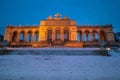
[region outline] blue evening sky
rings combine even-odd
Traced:
[[[40,20],[46,19],[47,17],[51,15],[54,16],[54,14],[59,13],[63,16],[68,16],[69,18],[77,21],[77,25],[83,25],[81,24],[88,25],[90,24],[93,25],[99,24],[100,25],[108,24],[112,24],[114,28],[115,33],[116,32],[120,31],[120,0],[0,0],[0,34],[4,34],[4,29],[6,25],[7,24],[20,25],[18,24],[24,25],[28,24],[31,25],[35,25],[33,24],[39,25]]]

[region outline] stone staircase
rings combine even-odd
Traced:
[[[52,49],[46,50],[48,49],[45,49],[41,50],[12,50],[14,51],[9,54],[14,55],[62,55],[60,56],[67,55],[74,55],[72,56],[81,55],[79,56],[83,55],[87,56],[88,55],[102,55],[100,50],[79,50],[69,49],[71,50],[63,49]]]
[[[52,42],[52,46],[55,46],[53,45],[58,46],[63,46],[64,44],[65,43],[60,40],[57,40]]]

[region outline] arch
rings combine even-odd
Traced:
[[[106,41],[105,31],[102,30],[98,33],[100,33],[100,40],[102,40]]]
[[[38,42],[39,36],[39,31],[35,31],[34,36],[34,41],[37,42]]]
[[[98,41],[99,39],[99,35],[97,31],[94,30],[92,31],[93,35],[93,41],[99,42]]]
[[[60,40],[60,30],[56,30],[56,40]]]
[[[32,31],[28,31],[27,36],[27,40],[25,41],[29,42],[32,42]]]
[[[67,26],[62,29],[64,30],[69,30],[69,26],[68,28]]]
[[[84,41],[90,41],[91,40],[90,37],[90,33],[87,29],[84,33]]]
[[[47,30],[53,30],[53,28],[52,27],[48,27]]]
[[[77,40],[78,42],[82,41],[82,31],[77,31]]]
[[[60,27],[56,27],[55,30],[61,30],[61,28]]]
[[[19,42],[24,42],[25,31],[21,31],[19,35]]]
[[[55,30],[55,40],[57,41],[61,40],[61,32],[62,28],[58,27],[56,27]]]

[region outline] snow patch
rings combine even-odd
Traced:
[[[120,79],[119,75],[120,77],[120,56],[116,57],[97,56],[55,56],[51,55],[53,56],[30,55],[3,55],[5,56],[0,56],[0,79],[3,80],[40,80],[77,80],[98,80],[105,79],[114,80],[118,80]]]

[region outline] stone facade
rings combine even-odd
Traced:
[[[5,31],[4,40],[5,40],[9,41],[11,46],[25,46],[42,47],[55,45],[59,45],[73,47],[83,47],[86,43],[90,44],[91,43],[96,43],[100,40],[105,40],[103,41],[109,42],[113,41],[114,43],[114,34],[112,25],[104,25],[102,26],[98,25],[94,26],[90,25],[86,26],[85,25],[77,26],[75,20],[71,20],[66,16],[63,18],[62,19],[60,14],[56,14],[54,18],[51,17],[53,16],[49,16],[46,20],[41,20],[40,22],[40,26],[20,26],[22,25],[16,26],[7,26]],[[22,35],[22,40],[21,38]]]

